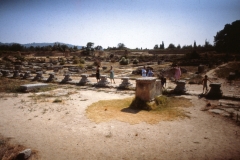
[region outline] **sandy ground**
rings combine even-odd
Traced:
[[[53,103],[47,99],[42,98],[38,99],[34,99],[35,94],[31,93],[13,95],[15,94],[7,94],[1,95],[0,102],[0,133],[5,137],[10,137],[12,143],[21,144],[30,148],[38,151],[41,160],[51,160],[102,159],[130,159],[128,160],[141,159],[240,159],[240,127],[230,120],[220,116],[201,111],[201,108],[207,103],[204,98],[199,99],[197,96],[184,96],[192,100],[193,106],[185,109],[189,114],[191,118],[180,119],[172,121],[163,121],[153,125],[148,124],[144,122],[133,125],[123,122],[117,121],[105,122],[97,124],[86,117],[86,108],[93,103],[101,100],[125,98],[133,95],[126,92],[122,92],[112,89],[108,91],[92,89],[76,89],[72,87],[63,89],[59,88],[50,94],[66,94],[71,92],[75,93],[63,99],[63,103]],[[187,89],[202,91],[202,85],[186,85]],[[168,83],[169,86],[174,84]]]

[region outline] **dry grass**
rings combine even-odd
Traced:
[[[227,65],[223,67],[222,67],[218,70],[216,70],[216,73],[219,78],[226,78],[228,77],[230,72],[234,72],[236,71],[240,72],[239,67],[240,69],[240,63],[238,62],[232,62]]]
[[[110,121],[112,120],[116,120],[133,124],[144,122],[151,124],[155,124],[161,121],[168,121],[173,120],[179,118],[189,117],[185,111],[184,112],[183,107],[188,107],[192,106],[192,104],[189,100],[185,98],[181,98],[169,97],[167,102],[157,109],[149,111],[143,110],[139,110],[131,109],[130,106],[134,98],[130,98],[113,100],[104,100],[94,103],[87,108],[86,113],[87,117],[97,123]]]
[[[23,150],[27,149],[27,148],[21,145],[14,145],[9,142],[10,140],[10,138],[4,138],[4,137],[0,135],[0,159],[11,160],[15,160],[19,152],[23,151]],[[33,150],[32,149],[32,153],[31,156],[27,159],[30,160],[35,160],[39,159],[39,157],[37,153],[37,151]]]

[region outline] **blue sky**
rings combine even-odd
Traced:
[[[222,30],[225,24],[231,24],[233,21],[240,20],[240,0],[0,0],[0,42],[5,43],[15,42],[22,44],[28,43],[53,42],[61,42],[76,45],[81,45],[85,46],[88,42],[93,42],[95,46],[100,45],[105,48],[109,47],[115,47],[120,43],[124,43],[126,47],[133,48],[147,48],[152,49],[155,44],[161,44],[163,40],[166,48],[171,42],[175,45],[191,45],[196,41],[197,45],[203,45],[206,40],[213,44],[214,37],[218,31]]]

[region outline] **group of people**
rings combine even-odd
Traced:
[[[142,77],[153,77],[153,72],[151,68],[147,70],[146,70],[145,66],[144,66],[141,72],[142,72]],[[181,76],[182,72],[181,74],[181,69],[177,64],[174,68],[175,70],[174,79],[175,77],[175,82],[179,80]],[[206,93],[208,91],[208,87],[207,82],[208,81],[212,83],[213,82],[209,80],[207,75],[206,74],[202,80],[203,88],[203,94],[205,89],[206,89]],[[114,83],[115,85],[114,75],[114,71],[112,65],[109,71],[110,75],[110,79],[111,83]],[[161,77],[161,84],[164,89],[166,86],[166,81],[167,81],[165,76],[163,74]],[[100,66],[97,66],[96,73],[96,77],[98,83],[100,79]]]
[[[141,72],[142,72],[142,77],[153,77],[153,72],[151,68],[150,67],[147,71],[145,67],[146,66],[144,66]]]
[[[110,72],[110,78],[112,84],[114,82],[115,83],[114,77],[114,73],[112,65],[109,72]],[[96,77],[98,83],[100,79],[100,66],[97,66],[96,73]]]

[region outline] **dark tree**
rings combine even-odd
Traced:
[[[158,46],[157,43],[154,47],[154,49],[158,49]]]
[[[160,43],[160,49],[165,49],[163,40],[161,45]]]
[[[174,44],[170,43],[168,47],[168,49],[172,49],[176,48]]]
[[[239,20],[232,22],[232,24],[226,24],[223,30],[217,32],[216,36],[214,36],[214,43],[217,50],[217,51],[234,52],[240,52],[240,20]]]

